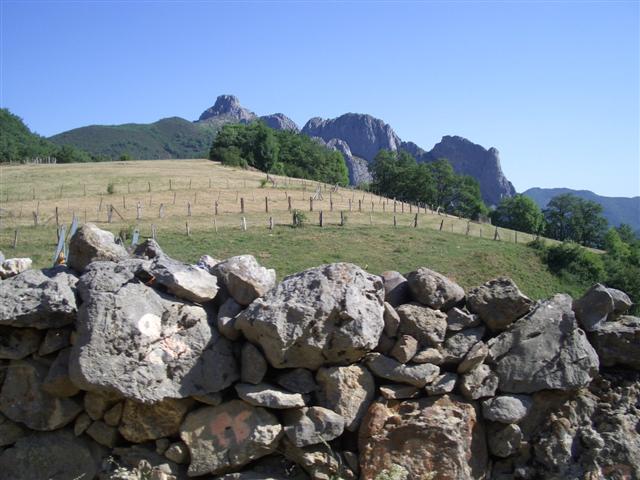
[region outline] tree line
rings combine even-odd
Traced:
[[[418,163],[412,155],[405,151],[396,151],[380,150],[369,168],[373,178],[370,188],[378,194],[408,202],[415,202],[429,205],[434,209],[439,208],[448,213],[467,218],[475,219],[487,213],[487,209],[482,200],[478,182],[473,177],[456,174],[448,160],[444,159],[426,163]]]
[[[221,162],[226,165],[244,167],[253,167],[265,172],[320,181],[345,186],[349,183],[348,172],[342,153],[328,149],[305,135],[285,130],[273,130],[261,122],[254,122],[249,124],[231,124],[223,126],[213,142],[209,154],[209,159]]]
[[[86,152],[70,145],[60,146],[30,131],[20,118],[4,108],[0,110],[0,163],[18,162],[40,158],[52,157],[56,159],[58,163],[89,162],[97,160]]]

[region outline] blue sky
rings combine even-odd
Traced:
[[[33,130],[46,136],[84,125],[147,122],[174,115],[194,120],[223,93],[237,94],[243,105],[259,114],[284,112],[302,126],[311,116],[334,117],[346,112],[370,113],[389,122],[401,138],[429,149],[444,135],[459,135],[501,152],[503,170],[519,192],[534,186],[588,189],[607,196],[640,196],[640,1],[527,1],[245,2],[38,2],[1,0],[1,105],[22,117]]]

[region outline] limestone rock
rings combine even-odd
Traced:
[[[409,384],[421,388],[435,379],[440,370],[437,366],[428,363],[422,364],[415,364],[405,365],[400,363],[395,360],[378,353],[371,353],[366,358],[366,363],[370,370],[378,377],[395,382]]]
[[[353,480],[353,476],[349,474],[348,469],[342,459],[326,442],[315,444],[301,448],[296,446],[286,437],[282,441],[285,457],[301,467],[308,475],[301,476],[299,480],[310,478],[317,480],[332,480],[337,478],[347,480]],[[271,477],[257,477],[257,480],[272,480]],[[281,480],[290,478],[288,474]]]
[[[218,281],[216,277],[203,269],[174,260],[164,255],[154,259],[149,272],[154,276],[156,284],[163,285],[171,293],[179,298],[198,303],[203,303],[214,299],[218,291]]]
[[[71,397],[79,393],[78,387],[71,382],[68,371],[68,365],[70,352],[70,348],[66,348],[60,352],[49,368],[47,375],[42,384],[42,390],[52,395],[59,397]]]
[[[111,232],[100,229],[90,222],[79,227],[76,232],[70,240],[69,247],[69,255],[67,261],[68,265],[78,272],[82,272],[89,264],[95,261],[111,261],[115,262],[125,259],[129,256],[125,248],[115,242],[114,236]]]
[[[545,389],[569,390],[587,385],[598,371],[599,363],[597,354],[587,340],[584,332],[578,328],[576,320],[571,308],[571,298],[567,295],[558,295],[538,304],[530,314],[518,321],[508,330],[489,341],[490,357],[496,366],[495,370],[500,380],[500,391],[512,393],[530,393]]]
[[[431,383],[425,386],[425,392],[430,396],[441,395],[452,392],[454,389],[458,380],[458,376],[454,373],[450,372],[445,372],[435,378]]]
[[[297,447],[303,447],[319,443],[330,441],[338,437],[343,433],[345,420],[339,415],[331,410],[321,407],[306,407],[297,409],[287,410],[284,414],[283,420],[284,431],[289,440]]]
[[[406,303],[412,302],[411,292],[406,278],[397,271],[386,271],[381,274],[383,279],[385,292],[385,301],[389,303],[394,308]]]
[[[0,290],[0,325],[5,325],[17,327],[31,327],[43,329],[60,327],[74,322],[76,317],[77,309],[74,287],[77,280],[74,276],[59,270],[44,271],[38,270],[28,270],[18,275],[3,281]]]
[[[463,375],[460,384],[460,390],[464,397],[470,400],[476,400],[483,398],[490,397],[494,395],[498,387],[499,380],[497,375],[491,371],[490,367],[485,364],[481,364]]]
[[[119,440],[118,430],[114,427],[108,426],[102,421],[98,420],[93,422],[86,430],[86,434],[99,444],[109,448],[113,448]]]
[[[608,289],[603,284],[594,284],[580,299],[573,301],[573,308],[576,317],[581,327],[588,332],[596,329],[607,320],[607,318],[614,310],[614,301]]]
[[[373,376],[365,367],[358,365],[351,365],[343,367],[332,367],[319,369],[316,378],[319,387],[317,396],[319,405],[334,411],[344,419],[345,428],[350,431],[356,431],[369,405],[373,400],[375,392],[375,382]]]
[[[120,401],[121,397],[115,392],[94,392],[88,391],[84,397],[84,409],[92,420],[101,420],[107,411]]]
[[[170,445],[166,450],[164,454],[168,459],[178,464],[183,464],[188,463],[189,459],[189,454],[187,446],[184,442],[177,442]]]
[[[511,456],[519,450],[523,435],[517,424],[509,424],[505,425],[500,423],[489,425],[487,437],[489,449],[492,455],[503,458]]]
[[[379,388],[381,396],[388,400],[396,400],[414,398],[418,396],[421,391],[416,387],[408,385],[394,384],[387,385],[383,385]]]
[[[105,423],[110,426],[117,427],[121,421],[124,407],[124,402],[120,402],[115,405],[105,412],[103,418]]]
[[[314,268],[285,278],[278,286],[254,302],[236,318],[236,325],[250,342],[260,345],[271,365],[277,368],[298,367],[316,369],[325,364],[341,364],[354,362],[376,347],[384,326],[383,313],[383,288],[380,279],[367,273],[355,265],[344,263],[337,263]]]
[[[31,359],[15,360],[10,363],[7,374],[0,393],[0,411],[11,420],[22,423],[32,430],[47,431],[59,429],[73,421],[76,416],[82,411],[82,405],[75,398],[59,398],[51,395],[42,389],[42,385],[48,373],[49,365],[42,361]]]
[[[414,363],[430,363],[436,365],[440,365],[444,362],[444,357],[443,353],[441,349],[433,348],[427,348],[417,353],[411,360]]]
[[[54,432],[33,434],[19,439],[13,447],[6,450],[0,455],[0,470],[4,478],[14,480],[56,479],[93,479],[98,472],[99,462],[99,453],[84,439],[75,437],[72,433],[66,430],[59,430]]]
[[[232,298],[239,304],[243,306],[247,306],[257,298],[262,296],[268,291],[275,286],[276,280],[276,274],[275,270],[262,267],[251,254],[232,257],[217,264],[213,270],[213,272],[219,280],[227,289]]]
[[[250,405],[275,409],[285,409],[305,406],[305,401],[301,393],[291,393],[285,390],[266,384],[258,384],[256,385],[239,383],[235,385],[235,389],[239,397]]]
[[[633,303],[629,297],[626,293],[620,290],[612,288],[607,288],[608,291],[612,298],[614,302],[614,315],[622,315],[626,313],[633,304]],[[611,317],[609,320],[613,320]]]
[[[26,328],[16,328],[0,326],[0,359],[18,360],[26,357],[38,350],[42,337],[42,333],[36,329]]]
[[[471,347],[471,348],[467,353],[464,358],[459,364],[457,368],[457,372],[461,374],[465,373],[476,367],[478,365],[484,362],[489,353],[489,349],[487,345],[483,342],[479,341]]]
[[[410,361],[417,352],[418,343],[416,339],[409,335],[401,335],[396,342],[394,346],[390,351],[390,355],[401,363],[406,363]]]
[[[597,353],[602,365],[607,366],[621,365],[640,370],[640,318],[629,316],[620,316],[617,321],[605,322],[595,330],[589,333],[589,340]]]
[[[180,429],[181,438],[189,448],[191,462],[189,466],[189,476],[223,473],[240,467],[252,461],[275,451],[282,433],[282,427],[274,415],[259,407],[253,407],[239,400],[233,400],[216,407],[204,407],[188,414]]]
[[[447,338],[444,344],[444,359],[445,363],[452,363],[456,364],[461,362],[474,345],[478,343],[483,338],[485,331],[485,327],[482,326],[463,330],[454,334]]]
[[[385,334],[390,337],[394,337],[398,330],[400,323],[400,318],[398,314],[393,307],[388,302],[384,302],[384,320],[385,324],[384,331]]]
[[[416,338],[421,346],[436,346],[444,341],[447,327],[446,314],[437,310],[414,303],[401,305],[397,310],[401,321],[399,331],[402,334],[406,334]]]
[[[241,381],[246,383],[259,384],[263,380],[268,368],[267,363],[260,351],[252,344],[248,342],[243,344],[241,352]]]
[[[152,289],[131,279],[112,262],[93,263],[78,285],[84,302],[80,311],[78,324],[78,338],[72,349],[69,369],[72,380],[83,389],[115,391],[126,397],[143,402],[152,402],[167,398],[179,398],[219,391],[225,388],[238,378],[238,368],[229,341],[219,335],[211,325],[208,312],[200,306],[165,299]]]
[[[485,324],[493,331],[500,331],[504,330],[516,320],[526,314],[530,309],[532,301],[522,293],[516,285],[510,278],[504,277],[499,277],[471,290],[467,294],[467,305],[470,311],[478,314]]]
[[[413,296],[417,301],[434,309],[439,310],[447,310],[453,307],[464,299],[465,294],[463,289],[458,285],[439,273],[423,267],[407,275],[407,279]]]
[[[21,425],[10,420],[2,414],[0,412],[0,447],[5,447],[13,444],[20,438],[27,435],[28,431]]]
[[[12,277],[29,269],[32,267],[32,260],[29,258],[13,258],[1,261],[0,270],[0,279],[6,279]]]
[[[297,368],[279,374],[276,379],[276,382],[282,387],[292,392],[309,393],[316,391],[317,387],[313,375],[309,370],[302,368]]]
[[[400,467],[405,471],[408,479],[430,478],[435,479],[484,479],[488,473],[487,469],[488,459],[483,428],[473,404],[446,395],[444,396],[398,402],[377,402],[371,405],[359,433],[361,478],[374,479],[384,471]]]
[[[45,336],[40,345],[38,351],[38,356],[45,356],[60,350],[70,345],[71,329],[67,327],[68,328],[56,328],[47,330]]]
[[[447,330],[455,332],[468,328],[477,327],[480,323],[480,319],[479,315],[466,312],[456,307],[455,307],[447,312]]]
[[[524,418],[532,407],[533,402],[530,396],[526,395],[502,395],[482,401],[482,411],[485,419],[492,421],[504,423],[516,423]]]
[[[153,404],[145,404],[129,400],[125,402],[119,429],[122,436],[130,442],[139,443],[164,437],[172,436],[178,433],[183,419],[193,402],[188,399],[167,399]]]
[[[235,326],[235,318],[244,308],[233,299],[229,298],[221,305],[218,311],[217,322],[217,326],[220,333],[227,338],[234,341],[240,339],[240,333]]]

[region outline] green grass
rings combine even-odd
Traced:
[[[482,239],[428,229],[414,229],[406,226],[395,228],[388,226],[348,225],[343,228],[335,226],[327,227],[308,226],[298,229],[279,225],[271,234],[266,228],[256,228],[243,232],[236,228],[221,228],[217,234],[213,230],[197,229],[189,238],[182,232],[162,230],[157,240],[168,255],[193,264],[201,255],[208,254],[219,259],[242,254],[253,254],[263,265],[275,269],[280,280],[287,275],[322,264],[341,261],[355,263],[372,273],[379,274],[386,270],[395,270],[405,273],[424,266],[439,272],[458,282],[466,289],[481,284],[490,279],[502,275],[510,276],[526,294],[535,299],[546,298],[556,293],[565,292],[574,296],[581,295],[589,285],[564,281],[553,275],[540,260],[533,249],[525,245]],[[30,256],[38,267],[49,266],[55,246],[55,231],[52,227],[22,228],[17,250],[11,249],[12,233],[5,231],[0,237],[0,248],[7,256]],[[143,237],[150,232],[142,230]],[[117,234],[119,226],[112,230]]]

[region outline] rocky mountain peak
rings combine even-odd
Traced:
[[[258,117],[251,111],[241,106],[238,98],[233,95],[221,95],[218,96],[214,105],[203,112],[200,116],[198,121],[205,121],[216,118],[232,119],[243,123],[251,121]]]
[[[305,134],[322,138],[326,141],[336,138],[344,140],[348,144],[353,155],[363,158],[370,163],[381,149],[396,150],[400,147],[401,141],[391,127],[382,120],[367,114],[348,113],[334,119],[324,120],[318,117],[311,118],[301,131]]]
[[[487,205],[497,205],[503,197],[515,196],[515,189],[505,176],[501,168],[499,151],[493,147],[487,149],[461,136],[447,136],[442,137],[441,141],[435,145],[433,149],[420,157],[419,161],[432,161],[442,158],[448,159],[456,172],[474,177],[479,182],[483,199]]]
[[[282,113],[277,113],[269,115],[261,116],[260,119],[269,127],[273,129],[280,130],[288,130],[296,132],[300,130],[297,124],[293,120]]]

